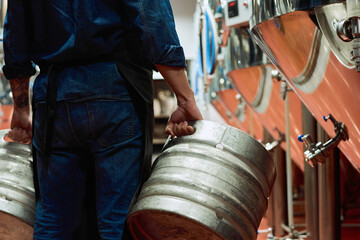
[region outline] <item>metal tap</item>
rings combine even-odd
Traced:
[[[329,118],[334,125],[334,130],[336,134],[334,138],[331,139],[324,144],[320,142],[316,143],[314,142],[309,134],[304,135],[300,135],[298,138],[299,141],[304,143],[307,149],[304,153],[307,162],[313,167],[319,164],[323,164],[326,160],[328,156],[327,152],[335,147],[339,144],[341,140],[345,141],[349,139],[348,131],[344,123],[337,121],[330,113],[327,117],[323,116],[323,118],[326,122]]]

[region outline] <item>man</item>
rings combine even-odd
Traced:
[[[94,166],[96,179],[95,184],[98,227],[102,239],[121,239],[124,223],[130,203],[137,189],[149,177],[151,153],[152,107],[153,95],[151,77],[152,69],[158,69],[173,90],[177,98],[178,105],[169,119],[165,132],[173,137],[191,134],[195,131],[186,121],[202,119],[184,71],[185,61],[183,50],[179,43],[169,0],[10,0],[8,7],[4,36],[5,65],[2,71],[10,81],[14,100],[14,111],[9,136],[18,141],[26,143],[33,139],[37,197],[36,221],[34,228],[34,239],[69,239],[78,225],[88,176],[87,171],[89,164]],[[37,77],[33,89],[33,126],[31,125],[29,96],[29,77],[35,73],[34,64],[40,66],[40,73]]]

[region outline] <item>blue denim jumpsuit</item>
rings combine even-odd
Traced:
[[[140,72],[155,69],[154,64],[185,67],[184,54],[176,32],[171,6],[168,0],[11,0],[8,4],[4,35],[5,64],[2,70],[8,79],[34,75],[36,65],[40,66],[40,72],[35,81],[33,89],[33,121],[34,133],[33,144],[36,155],[36,184],[38,197],[34,230],[34,239],[71,239],[72,233],[79,223],[84,196],[88,180],[88,167],[93,166],[95,170],[96,205],[98,228],[102,239],[121,239],[124,223],[130,203],[140,183],[148,176],[150,164],[145,156],[146,134],[151,131],[146,121],[152,113],[144,109],[152,109],[152,90],[151,77]],[[52,80],[56,82],[56,95],[55,116],[49,155],[45,154],[45,128],[47,116],[47,98],[50,75]],[[60,66],[53,71],[49,71],[49,66]]]

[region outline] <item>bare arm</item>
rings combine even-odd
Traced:
[[[32,134],[32,127],[31,112],[29,94],[29,77],[24,77],[22,78],[17,78],[10,80],[10,83],[13,96],[14,105],[14,109],[12,117],[11,126],[11,130],[7,135],[16,142],[27,143],[27,144],[31,142]]]
[[[166,127],[165,132],[173,137],[178,136],[188,135],[194,133],[194,128],[188,125],[188,121],[195,120],[202,120],[203,118],[195,102],[194,93],[191,88],[189,84],[183,67],[174,67],[155,64],[155,65],[166,81],[175,93],[177,100],[177,108],[174,110],[169,119]]]

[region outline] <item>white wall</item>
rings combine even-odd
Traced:
[[[176,30],[177,30],[181,45],[183,46],[186,58],[186,59],[191,60],[196,58],[198,49],[197,44],[198,38],[197,40],[197,35],[195,32],[195,20],[194,15],[196,8],[197,0],[170,0],[173,10],[175,20]]]

